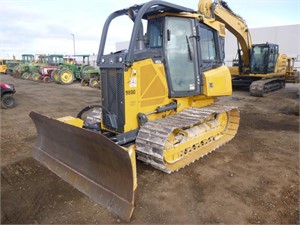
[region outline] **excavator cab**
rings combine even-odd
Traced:
[[[273,73],[275,70],[275,68],[278,56],[279,49],[278,45],[266,43],[267,44],[254,44],[252,47],[252,54],[250,68],[250,72],[254,74],[262,74]]]

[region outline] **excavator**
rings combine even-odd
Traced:
[[[280,89],[285,87],[285,82],[294,82],[296,72],[291,64],[292,58],[287,57],[287,55],[279,53],[279,45],[270,43],[252,44],[251,35],[245,20],[240,16],[233,12],[225,1],[219,0],[214,1],[210,0],[203,0],[198,6],[200,11],[208,18],[213,18],[225,24],[226,29],[230,31],[237,39],[238,43],[238,59],[234,61],[233,66],[229,68],[232,76],[232,82],[233,86],[250,87],[250,94],[253,96],[262,97]]]
[[[37,142],[33,151],[33,157],[63,179],[104,207],[124,220],[129,221],[134,209],[134,194],[137,187],[137,159],[165,173],[175,172],[194,162],[233,139],[238,130],[240,118],[239,108],[232,106],[226,106],[214,103],[216,98],[222,96],[230,96],[232,92],[231,74],[228,67],[224,65],[225,25],[212,18],[207,18],[196,10],[163,1],[156,0],[116,11],[109,15],[103,27],[98,54],[97,63],[101,71],[101,95],[100,104],[90,105],[79,111],[78,115],[61,117],[56,119],[31,111],[30,116],[35,124],[37,132]],[[133,23],[128,49],[104,54],[107,36],[112,21],[120,17],[129,18]]]

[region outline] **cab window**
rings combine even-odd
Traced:
[[[163,33],[163,29],[162,22],[160,19],[157,19],[149,21],[148,27],[149,43],[149,48],[153,48],[162,47]]]
[[[220,50],[222,44],[223,44],[219,38],[217,31],[216,31],[209,27],[203,24],[200,24],[199,28],[200,46],[201,57],[202,61],[203,69],[206,70],[213,68],[222,64]]]

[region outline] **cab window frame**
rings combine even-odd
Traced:
[[[222,47],[221,45],[224,44],[222,45],[226,44],[219,39],[221,38],[219,35],[217,31],[210,27],[200,22],[197,30],[198,30],[199,41],[201,58],[202,64],[201,62],[204,71],[221,66],[223,63],[223,59],[225,55],[225,46]],[[201,33],[204,31],[210,32],[212,33],[214,48],[215,57],[213,59],[209,59],[204,55],[208,53],[209,52],[204,52],[203,43],[203,41],[207,41],[208,40],[203,40]],[[221,48],[222,50],[223,48],[222,54],[223,56],[221,56]]]

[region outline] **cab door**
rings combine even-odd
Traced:
[[[200,78],[198,66],[197,52],[196,37],[195,21],[193,19],[176,17],[166,17],[165,26],[165,50],[166,66],[167,76],[169,88],[169,97],[177,97],[190,96],[195,95],[200,93]]]

